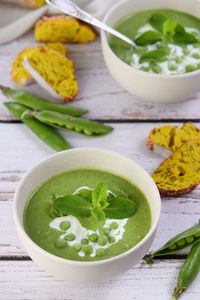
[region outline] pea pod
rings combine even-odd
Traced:
[[[45,143],[57,151],[62,151],[71,148],[70,144],[58,133],[52,128],[47,125],[42,123],[37,120],[34,119],[27,114],[27,108],[24,106],[17,103],[9,102],[4,103],[4,104],[8,109],[11,112],[24,123]]]
[[[197,243],[198,242],[200,242],[200,224],[197,225],[192,227],[181,233],[177,235],[171,239],[161,248],[155,252],[149,255],[144,259],[145,263],[153,263],[153,258],[157,256],[162,256],[167,255],[180,251]]]
[[[18,103],[19,103],[28,107],[39,111],[43,110],[56,111],[64,114],[68,114],[72,116],[80,116],[86,113],[87,111],[88,110],[83,110],[73,107],[56,103],[51,102],[28,93],[21,90],[12,89],[8,87],[5,87],[0,85],[0,89],[5,96],[14,100]]]
[[[193,246],[190,251],[180,271],[178,277],[177,285],[174,290],[174,293],[172,297],[173,300],[176,300],[182,292],[184,292],[188,286],[192,283],[200,271],[200,242],[199,242],[194,245]]]
[[[65,129],[71,130],[80,133],[91,136],[95,136],[108,134],[112,129],[113,128],[102,124],[101,123],[88,120],[82,118],[74,117],[60,113],[56,112],[48,111],[42,111],[40,112],[33,112],[32,115],[38,120],[49,125],[60,128]]]

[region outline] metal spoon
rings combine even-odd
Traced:
[[[47,3],[51,6],[63,12],[76,18],[81,20],[98,27],[104,30],[121,39],[135,48],[136,47],[137,47],[135,43],[130,39],[112,28],[104,23],[93,17],[89,14],[83,10],[79,8],[76,4],[68,0],[46,0]]]

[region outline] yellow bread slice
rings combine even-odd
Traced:
[[[170,155],[171,156],[164,160],[154,172],[153,171],[152,177],[156,184],[159,190],[162,195],[173,196],[186,193],[195,187],[200,181],[200,139],[196,140],[191,140],[182,144],[183,145]]]
[[[30,53],[23,59],[23,64],[25,68],[40,85],[55,98],[65,101],[70,101],[74,98],[78,91],[78,87],[76,79],[74,75],[74,67],[73,62],[66,57],[60,53],[52,49],[39,48],[34,51]]]
[[[169,156],[172,152],[179,148],[183,143],[192,139],[196,139],[200,138],[200,131],[196,126],[189,122],[190,123],[186,123],[180,128],[176,127],[178,126],[165,125],[158,128],[154,128],[151,132],[146,141],[146,144],[148,148],[156,153],[160,154],[165,157]]]
[[[45,4],[45,0],[22,0],[24,3],[34,8],[37,8]]]
[[[63,15],[58,15],[54,16],[43,16],[35,25],[35,37],[38,42],[52,42],[75,43],[85,43],[93,41],[95,39],[96,35],[93,29],[88,25],[75,19],[75,18]]]
[[[49,44],[41,45],[31,48],[27,48],[20,52],[16,57],[12,65],[11,76],[14,82],[15,82],[20,86],[25,86],[33,82],[33,79],[29,72],[24,68],[23,64],[23,60],[28,54],[33,53],[34,53],[35,49],[40,48],[50,48],[55,50],[63,54],[66,54],[66,48],[63,44],[59,43],[47,43]]]

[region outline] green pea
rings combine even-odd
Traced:
[[[193,53],[192,56],[193,58],[200,59],[200,54],[198,53]]]
[[[157,64],[153,64],[152,67],[152,71],[155,73],[161,73],[162,72],[162,68]]]
[[[112,222],[110,225],[110,229],[113,230],[118,228],[118,226],[117,222]]]
[[[200,237],[200,232],[198,232],[194,234],[194,237]]]
[[[196,66],[194,65],[186,65],[185,70],[185,72],[192,72],[196,70]]]
[[[184,246],[185,244],[185,239],[181,239],[183,240],[177,241],[177,245],[180,247]]]
[[[60,227],[62,230],[66,230],[70,228],[71,226],[70,222],[66,221],[64,221],[60,223]]]
[[[81,249],[81,245],[78,243],[77,243],[73,245],[73,249],[77,251],[78,253]]]
[[[106,250],[102,248],[98,248],[96,251],[96,256],[100,257],[104,256],[106,251],[104,251]]]
[[[175,60],[177,64],[178,62],[178,64],[183,62],[184,61],[184,57],[177,57]]]
[[[108,237],[105,235],[101,235],[98,237],[98,241],[97,241],[100,246],[103,246],[107,244],[108,242]]]
[[[177,69],[177,65],[175,64],[170,64],[169,63],[168,68],[170,71],[175,71]]]
[[[80,133],[82,130],[82,129],[76,126],[75,129],[76,132]]]
[[[194,237],[192,236],[188,236],[190,237],[186,237],[185,239],[188,244],[192,243],[194,241]]]
[[[92,242],[96,242],[98,238],[98,235],[96,233],[92,233],[94,234],[89,235],[89,240]]]
[[[115,237],[113,236],[109,236],[109,241],[110,243],[114,243],[115,241]]]
[[[55,246],[58,248],[63,248],[67,246],[67,242],[63,239],[57,239],[55,243]]]
[[[66,240],[71,241],[75,240],[76,237],[75,234],[71,233],[67,235],[63,238]]]
[[[82,246],[83,245],[87,245],[89,242],[90,241],[86,238],[83,238],[81,241]]]
[[[110,233],[111,229],[106,227],[101,228],[99,230],[100,234],[104,235],[108,235]]]
[[[79,195],[84,198],[87,199],[91,197],[92,191],[88,189],[82,189],[78,191],[78,195]]]
[[[176,248],[176,244],[174,244],[170,246],[169,249],[170,250],[175,250]]]
[[[85,135],[92,136],[93,133],[90,131],[85,129],[84,132]]]
[[[93,251],[93,249],[91,245],[84,245],[82,246],[82,250],[86,255],[90,255]]]
[[[183,51],[184,55],[188,55],[190,52],[190,50],[186,48],[183,48]]]

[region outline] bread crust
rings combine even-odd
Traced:
[[[152,135],[155,133],[156,129],[157,128],[153,128],[150,133],[146,140],[146,145],[149,149],[155,153],[167,158],[168,156],[172,154],[172,150],[171,152],[170,150],[163,147],[152,141],[151,136]]]
[[[172,190],[161,188],[157,185],[159,191],[161,195],[166,196],[176,196],[185,194],[189,192],[197,186],[200,182],[200,181],[193,184],[192,184],[186,188],[180,189],[176,189]],[[186,143],[194,141],[199,141],[200,143],[200,139],[195,139],[197,140],[192,140],[185,142],[176,150],[172,153],[171,154],[170,156],[165,159],[164,160],[156,169],[151,175],[152,176],[157,169],[165,163],[168,159],[182,148]]]

